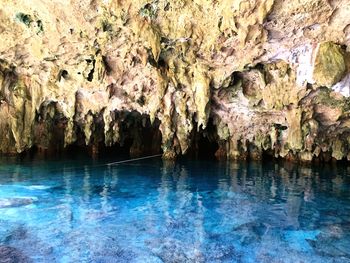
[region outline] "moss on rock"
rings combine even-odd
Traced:
[[[318,51],[316,55],[314,68],[313,75],[314,81],[320,86],[325,86],[329,87],[340,81],[345,75],[346,71],[346,65],[343,51],[340,46],[335,44],[331,42],[326,42],[319,45]]]

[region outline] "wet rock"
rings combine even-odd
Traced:
[[[105,263],[114,262],[118,263],[127,262],[132,262],[136,255],[132,252],[122,248],[118,246],[113,242],[112,243],[107,245],[100,251],[93,252],[92,258],[93,262]]]
[[[287,231],[283,233],[283,237],[286,242],[288,243],[288,246],[295,250],[305,252],[311,251],[312,247],[310,246],[309,242],[315,241],[320,233],[320,231],[310,231],[296,230],[294,231]]]
[[[248,245],[257,242],[259,242],[264,235],[268,232],[269,228],[269,226],[259,222],[251,222],[244,224],[243,224],[233,229],[233,233],[238,235],[240,239],[240,242],[244,245]]]
[[[164,244],[158,253],[156,253],[159,258],[164,262],[174,263],[177,262],[189,262],[189,259],[183,249],[175,244],[171,245],[172,244]]]
[[[6,243],[10,243],[12,241],[16,241],[14,242],[21,240],[26,240],[24,239],[28,238],[28,234],[27,229],[23,226],[18,226],[13,229],[6,238],[5,241]]]
[[[350,259],[349,246],[349,245],[344,246],[346,247],[340,246],[340,247],[333,243],[327,240],[318,240],[316,241],[312,240],[308,240],[309,243],[318,254],[322,256],[326,256],[334,258],[344,257]]]
[[[5,238],[1,241],[8,246],[12,247],[16,247],[20,248],[22,253],[31,257],[34,255],[36,259],[35,263],[36,262],[55,262],[54,249],[51,244],[47,243],[36,235],[33,231],[24,224],[18,224],[11,222],[10,227],[6,226],[8,230],[4,234]]]
[[[335,258],[343,257],[350,260],[350,249],[349,232],[350,228],[347,223],[343,224],[332,224],[322,228],[322,232],[318,235],[316,239],[308,240],[308,242],[319,255]]]
[[[241,260],[242,255],[231,245],[222,245],[214,243],[206,247],[207,256],[206,257],[206,262],[240,262]]]
[[[0,246],[0,263],[27,263],[32,262],[30,259],[19,250],[13,247],[5,246]]]
[[[152,246],[151,250],[153,254],[157,256],[164,262],[170,263],[181,262],[205,262],[204,255],[200,251],[200,249],[196,249],[195,245],[186,246],[185,244],[175,239],[168,238],[160,240],[154,240],[148,243]]]

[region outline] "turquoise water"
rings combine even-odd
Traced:
[[[0,166],[0,246],[10,247],[30,258],[32,262],[270,262],[350,262],[350,169],[344,166],[315,168],[272,163],[222,163],[211,161],[183,161],[175,164],[163,163],[159,158],[115,166],[91,166],[88,161],[35,161],[18,163],[4,160]],[[104,163],[100,161],[93,165]]]

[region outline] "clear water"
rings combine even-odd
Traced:
[[[263,164],[251,163],[222,163],[207,161],[185,161],[175,164],[168,164],[156,159],[114,166],[103,166],[93,167],[86,161],[73,162],[69,161],[19,163],[6,161],[0,164],[0,245],[14,247],[31,258],[33,262],[270,262],[350,262],[350,168],[340,166],[319,168],[267,163]]]

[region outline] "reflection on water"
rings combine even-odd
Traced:
[[[0,262],[2,248],[9,247],[30,258],[35,262],[350,262],[350,168],[342,166],[326,167],[302,167],[290,164],[264,163],[224,163],[195,161],[176,163],[164,163],[159,160],[146,161],[115,166],[91,166],[81,161],[72,168],[72,163],[64,162],[2,163],[0,167]]]

